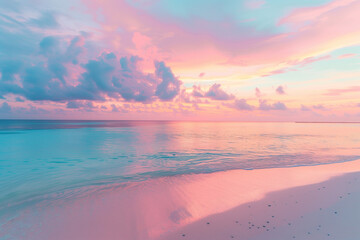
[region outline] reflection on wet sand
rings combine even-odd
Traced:
[[[278,239],[282,237],[303,239],[302,234],[320,239],[341,234],[331,226],[331,217],[337,216],[339,220],[350,216],[344,215],[349,208],[357,207],[359,183],[356,179],[360,176],[360,160],[350,162],[315,166],[251,170],[235,170],[205,174],[195,174],[158,178],[139,183],[131,183],[119,186],[111,186],[86,192],[80,196],[67,198],[61,197],[59,201],[51,201],[51,206],[44,201],[1,226],[0,233],[19,239],[141,239],[225,239],[245,237],[247,239]],[[345,223],[356,228],[355,224],[348,219]]]

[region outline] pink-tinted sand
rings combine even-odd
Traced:
[[[22,212],[14,219],[1,226],[0,234],[15,239],[73,239],[78,240],[107,239],[136,240],[157,239],[161,240],[184,239],[289,239],[359,239],[360,231],[358,224],[360,220],[360,160],[349,162],[315,166],[251,170],[235,170],[206,174],[186,175],[154,179],[144,182],[98,188],[90,189],[74,198],[61,197],[39,203],[34,207]]]

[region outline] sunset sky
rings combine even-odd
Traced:
[[[247,0],[243,1],[227,0],[50,0],[0,0],[0,118],[61,119],[119,119],[279,121],[360,121],[360,0]]]

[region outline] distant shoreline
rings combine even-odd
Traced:
[[[294,123],[344,123],[353,124],[354,123],[359,124],[360,122],[313,122],[301,121],[297,121]]]
[[[227,123],[225,122],[232,123],[344,123],[353,124],[355,123],[359,125],[360,121],[353,121],[349,122],[345,121],[225,121],[227,120],[222,121],[218,121],[214,120],[215,121],[206,120],[208,121],[202,120],[177,120],[165,119],[161,120],[151,119],[146,119],[142,120],[138,119],[115,119],[117,120],[111,119],[22,119],[24,118],[12,119],[0,118],[0,121],[42,121],[47,122],[45,121],[52,122],[50,121],[57,122],[199,122],[199,123],[203,122],[218,123],[216,122],[223,123]]]

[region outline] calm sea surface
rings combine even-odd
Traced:
[[[7,213],[18,206],[35,202],[47,195],[88,186],[98,186],[131,181],[142,181],[146,179],[181,174],[194,174],[235,169],[244,169],[286,167],[330,163],[360,159],[360,124],[266,123],[208,122],[123,121],[20,121],[0,120],[0,215]]]

